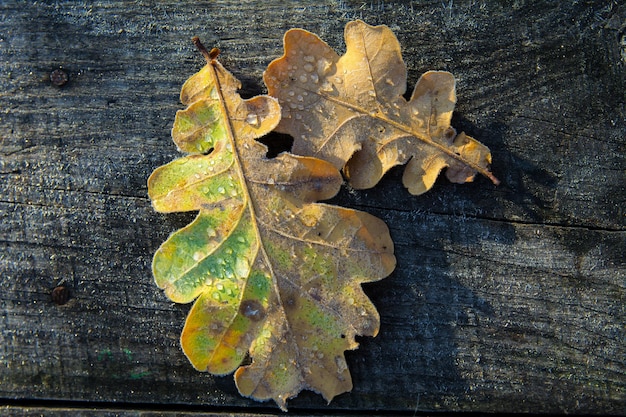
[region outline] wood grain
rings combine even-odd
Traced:
[[[207,46],[219,46],[223,64],[242,80],[244,97],[264,92],[261,75],[268,62],[282,54],[282,34],[292,26],[313,31],[342,53],[344,26],[352,18],[390,26],[399,38],[409,73],[409,91],[424,70],[450,70],[457,78],[458,104],[452,124],[492,148],[494,173],[503,181],[497,188],[481,177],[468,185],[453,185],[441,180],[425,196],[413,197],[400,185],[401,169],[393,169],[375,189],[355,192],[345,189],[331,202],[372,212],[387,221],[396,244],[397,268],[390,278],[365,287],[381,314],[382,327],[378,338],[362,338],[360,349],[347,355],[356,388],[327,405],[317,394],[305,392],[288,404],[294,412],[382,411],[410,415],[421,411],[523,412],[620,415],[626,408],[626,211],[626,97],[626,10],[615,1],[577,2],[518,1],[514,2],[368,1],[284,1],[31,2],[5,1],[0,5],[0,95],[0,381],[0,400],[18,415],[27,415],[20,406],[45,400],[45,409],[75,401],[109,409],[112,404],[182,407],[197,406],[209,414],[223,409],[274,413],[275,405],[240,398],[230,377],[215,377],[194,371],[181,352],[178,339],[189,306],[172,304],[153,283],[150,268],[152,253],[169,234],[189,221],[192,214],[162,215],[154,212],[147,197],[146,180],[154,168],[179,156],[169,136],[182,83],[204,64],[189,39],[199,35]],[[60,305],[52,302],[51,291],[61,284],[71,291],[68,303]],[[70,80],[62,87],[52,84],[49,73],[61,67]]]

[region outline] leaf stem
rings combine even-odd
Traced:
[[[204,57],[208,64],[214,61],[220,53],[219,49],[215,47],[210,50],[210,51],[203,45],[198,36],[193,36],[192,41],[196,47],[201,53]]]

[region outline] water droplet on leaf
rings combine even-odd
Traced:
[[[236,275],[240,278],[246,278],[248,275],[250,271],[250,266],[248,262],[245,258],[237,258],[235,265],[234,271]]]
[[[246,122],[251,125],[255,127],[259,126],[259,120],[258,115],[250,113],[246,118]]]

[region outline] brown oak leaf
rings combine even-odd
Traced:
[[[449,72],[429,71],[420,78],[409,101],[403,98],[406,87],[406,68],[402,59],[399,42],[387,26],[369,26],[361,21],[347,23],[345,30],[346,53],[341,57],[316,35],[301,29],[290,29],[284,36],[284,55],[270,64],[264,75],[269,94],[277,98],[282,108],[282,118],[276,130],[294,136],[293,152],[300,155],[314,156],[328,161],[343,171],[353,188],[362,189],[373,187],[391,167],[409,162],[403,174],[403,183],[413,195],[422,194],[432,187],[441,170],[447,167],[446,175],[449,180],[456,183],[471,182],[477,172],[489,178],[495,184],[500,183],[489,170],[491,155],[489,149],[464,133],[457,134],[450,122],[456,99],[454,77]]]

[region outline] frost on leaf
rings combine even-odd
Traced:
[[[441,170],[447,167],[446,175],[450,181],[460,183],[471,181],[478,172],[492,180],[496,185],[500,182],[489,172],[491,157],[489,149],[464,133],[459,134],[449,125],[456,100],[454,77],[449,72],[429,71],[420,78],[409,101],[403,98],[406,87],[406,68],[402,60],[399,42],[387,26],[372,27],[361,21],[347,23],[345,30],[346,53],[341,57],[317,36],[302,29],[291,29],[284,36],[284,55],[270,64],[263,77],[270,94],[278,99],[282,107],[282,119],[276,130],[294,136],[293,153],[317,157],[328,161],[345,173],[354,188],[363,189],[373,187],[387,170],[396,165],[408,162],[402,181],[412,194],[422,194],[432,187]]]
[[[244,100],[236,93],[241,84],[205,49],[208,64],[184,84],[180,99],[188,107],[176,115],[172,135],[179,148],[189,154],[155,170],[148,181],[149,195],[156,210],[162,212],[199,211],[192,223],[171,235],[153,257],[153,271],[157,285],[176,303],[195,302],[187,318],[181,337],[183,350],[195,368],[215,374],[235,373],[236,384],[242,394],[258,400],[273,399],[284,410],[288,399],[304,389],[316,391],[329,400],[353,387],[344,357],[344,350],[356,348],[355,335],[376,335],[379,325],[378,313],[361,288],[361,283],[382,279],[394,269],[393,245],[384,222],[366,213],[315,202],[334,197],[343,179],[330,163],[315,158],[282,154],[273,159],[266,158],[267,147],[254,140],[274,129],[280,118],[280,107],[274,98],[265,95]],[[251,363],[240,366],[249,351]]]

